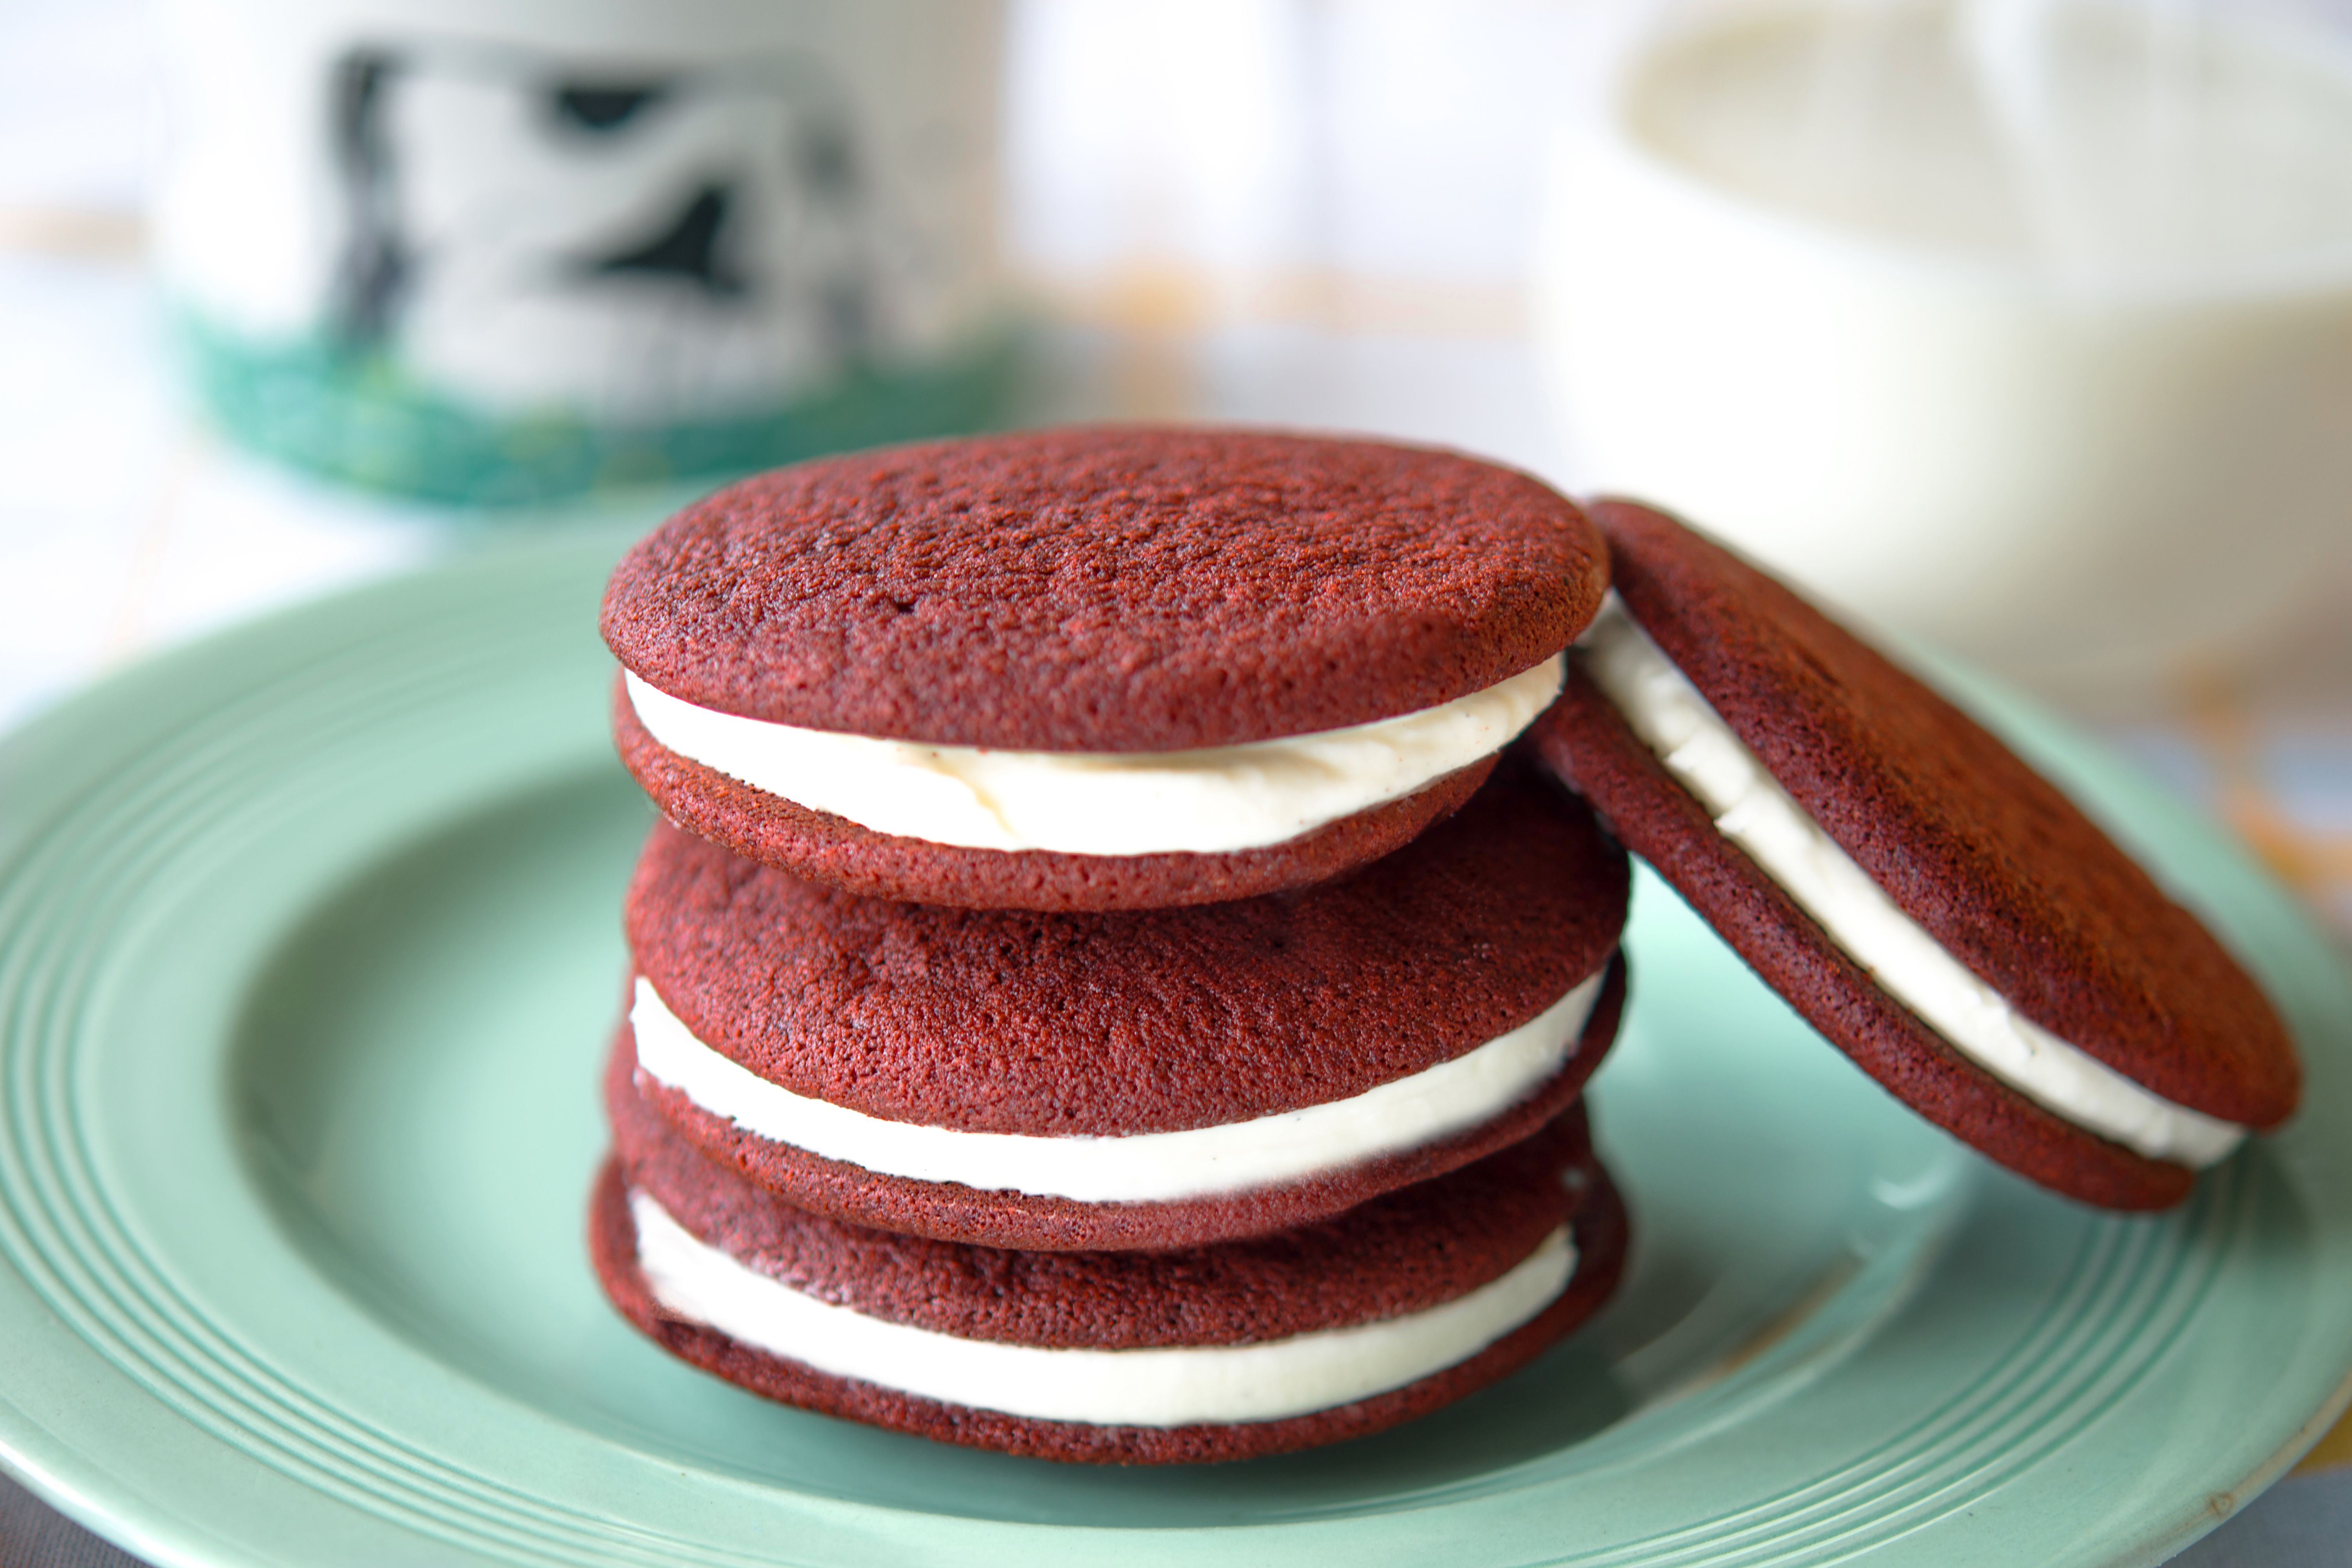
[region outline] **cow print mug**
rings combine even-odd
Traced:
[[[998,418],[1014,370],[995,238],[1002,7],[972,0],[171,0],[179,82],[172,160],[156,220],[158,263],[203,404],[233,439],[297,466],[378,489],[462,505],[523,503],[767,466],[823,450],[977,427]]]

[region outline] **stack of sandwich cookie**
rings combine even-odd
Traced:
[[[1500,752],[1560,691],[1564,651],[1601,602],[1606,554],[1580,510],[1526,477],[1457,457],[1357,442],[1181,431],[1091,430],[983,438],[807,463],[723,491],[658,529],[615,572],[604,626],[624,668],[614,710],[623,758],[664,809],[627,899],[631,997],[606,1075],[617,1146],[592,1220],[600,1278],[638,1326],[697,1364],[791,1404],[1017,1453],[1131,1463],[1238,1458],[1373,1431],[1483,1385],[1567,1331],[1612,1289],[1623,1251],[1623,1215],[1591,1161],[1578,1093],[1612,1039],[1624,997],[1625,856],[1558,784]]]
[[[2294,1111],[2300,1069],[2284,1026],[2254,984],[2193,915],[2174,903],[2074,805],[1959,710],[1757,568],[1672,518],[1633,503],[1602,501],[1592,511],[1611,542],[1615,595],[1580,642],[1562,699],[1530,733],[1529,746],[1818,1030],[1908,1104],[1992,1158],[2061,1193],[2112,1208],[2160,1208],[2186,1196],[2196,1173]]]

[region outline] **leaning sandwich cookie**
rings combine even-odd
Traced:
[[[2300,1071],[2285,1031],[2261,992],[2196,918],[2176,905],[2075,806],[1973,721],[1771,578],[1664,514],[1623,501],[1592,508],[1610,542],[1616,595],[1579,645],[1562,699],[1530,732],[1529,745],[1819,1030],[1911,1106],[1992,1157],[2059,1192],[2109,1207],[2161,1207],[2185,1196],[2196,1171],[2294,1111]]]
[[[1624,1213],[1591,1155],[1580,1110],[1488,1159],[1317,1225],[1268,1237],[1166,1253],[1027,1253],[898,1237],[799,1211],[683,1140],[657,1113],[625,1091],[611,1105],[616,1154],[598,1180],[590,1221],[593,1262],[608,1295],[638,1328],[683,1358],[749,1389],[799,1406],[950,1442],[1071,1462],[1171,1463],[1232,1459],[1323,1444],[1377,1431],[1475,1391],[1524,1363],[1585,1319],[1613,1289],[1624,1254]]]
[[[1461,1165],[1529,1134],[1571,1103],[1613,1037],[1625,988],[1618,943],[1629,886],[1626,861],[1581,805],[1532,770],[1512,763],[1448,821],[1355,876],[1296,893],[1166,910],[1090,913],[959,910],[864,899],[742,858],[663,824],[653,833],[633,879],[625,916],[635,974],[611,1068],[693,1141],[801,1207],[907,1234],[1029,1249],[1182,1247],[1296,1226]]]
[[[672,821],[748,857],[871,896],[975,907],[1117,909],[1218,901],[1314,883],[1389,853],[1458,806],[1560,686],[1562,652],[1600,605],[1607,567],[1598,534],[1575,505],[1526,475],[1452,454],[1367,442],[1209,430],[1097,428],[979,437],[822,459],[745,480],[681,512],[628,552],[608,586],[602,628],[623,668],[614,713],[623,759]]]

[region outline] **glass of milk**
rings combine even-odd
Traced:
[[[2063,690],[2147,692],[2187,660],[2243,642],[2331,567],[2352,517],[2352,61],[2326,39],[2179,0],[1893,0],[1719,10],[1635,50],[1594,122],[1564,131],[1556,152],[1537,296],[1545,355],[1583,479],[1670,505],[1849,609]]]

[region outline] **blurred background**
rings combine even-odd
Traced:
[[[1956,652],[2105,725],[2185,791],[2210,801],[2341,923],[2352,921],[2352,22],[2316,0],[0,0],[0,727],[21,720],[117,661],[286,600],[534,528],[643,523],[730,473],[877,440],[1065,418],[1244,419],[1438,441],[1525,467],[1570,489],[1616,488],[1678,507],[1866,621]]]
[[[1619,489],[1676,506],[1868,623],[1958,654],[2107,727],[2182,789],[2210,801],[2341,922],[2352,910],[2352,19],[2318,0],[0,0],[0,711],[13,724],[119,660],[289,599],[533,529],[644,523],[729,475],[816,452],[929,434],[1076,418],[1256,420],[1440,442],[1522,466],[1571,489]]]
[[[247,615],[446,555],[553,529],[642,527],[729,475],[822,451],[932,434],[1090,417],[1262,421],[1441,443],[1521,466],[1570,489],[1619,489],[1676,506],[1871,626],[1976,662],[2073,711],[2225,818],[2347,935],[2352,913],[2352,13],[2324,0],[0,0],[0,731],[119,664]],[[2347,1560],[2254,1550],[2240,1526],[2200,1547],[2206,1562]]]

